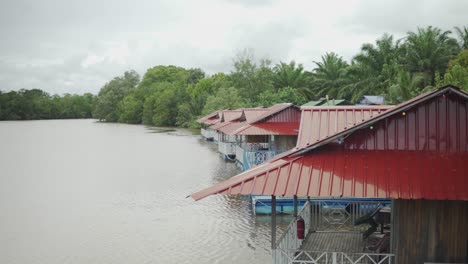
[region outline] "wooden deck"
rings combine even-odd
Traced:
[[[366,244],[362,237],[362,234],[357,232],[310,232],[307,236],[302,245],[300,249],[306,251],[316,251],[337,252],[341,252],[356,253],[365,252],[365,246]]]

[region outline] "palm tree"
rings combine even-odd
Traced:
[[[455,30],[458,36],[460,41],[459,46],[460,44],[461,49],[468,49],[468,27],[466,26],[464,26],[463,29],[459,28],[460,27],[455,27]]]
[[[277,90],[283,88],[287,87],[298,88],[304,87],[305,83],[304,69],[302,64],[296,64],[295,61],[291,61],[289,64],[281,62],[273,67],[273,73],[274,71],[273,80],[273,85]]]
[[[442,31],[438,28],[434,28],[430,26],[426,28],[418,28],[417,32],[409,32],[404,45],[405,54],[404,64],[407,70],[411,72],[418,72],[424,74],[429,81],[431,85],[435,85],[435,76],[436,72],[443,74],[449,61],[454,58],[459,51],[459,49],[457,41],[449,36],[452,31]]]
[[[424,82],[424,76],[419,73],[412,74],[409,72],[400,70],[396,79],[396,81],[391,87],[390,85],[389,91],[386,97],[387,102],[391,104],[397,104],[403,102],[412,98],[416,96],[421,93],[422,89],[421,89]]]
[[[341,56],[339,56],[335,53],[331,52],[326,54],[320,58],[322,58],[321,62],[314,62],[317,67],[313,71],[313,79],[311,84],[311,88],[316,97],[322,97],[326,95],[330,96],[332,98],[336,98],[340,95],[340,91],[348,82],[347,73],[348,63],[345,62]]]
[[[355,101],[362,97],[362,95],[369,94],[374,94],[374,95],[386,93],[392,81],[397,74],[397,68],[399,57],[399,42],[394,42],[392,35],[384,34],[380,39],[376,40],[375,45],[371,44],[364,44],[361,48],[361,52],[353,58],[352,64],[349,69],[348,75],[350,79],[350,84],[345,87],[342,91],[342,96],[348,98],[352,101]]]
[[[394,42],[392,35],[384,34],[380,39],[376,40],[375,46],[369,43],[365,44],[361,47],[361,52],[354,57],[354,61],[358,63],[364,64],[377,73],[381,73],[386,65],[393,63],[396,59],[398,55],[398,42]]]

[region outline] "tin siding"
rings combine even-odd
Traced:
[[[384,112],[391,107],[387,106],[376,107],[360,106],[351,106],[349,107],[330,107],[326,108],[322,107],[303,109],[301,119],[301,124],[297,146],[301,148],[315,143],[328,137],[332,136],[349,128],[357,125]]]
[[[355,132],[345,140],[345,148],[349,149],[374,150],[409,150],[463,152],[468,151],[467,136],[468,117],[467,113],[468,109],[466,101],[462,101],[459,97],[448,94],[445,98],[441,96],[433,99],[406,111],[401,111],[400,115],[395,116],[377,122],[367,128]]]
[[[401,200],[394,200],[392,211],[393,216],[392,235],[392,250],[396,255],[396,263],[401,264],[409,264],[430,262],[439,263],[468,263],[468,201],[445,201],[423,200]]]
[[[266,119],[264,122],[300,122],[301,111],[298,108],[294,107],[290,107],[283,110]]]

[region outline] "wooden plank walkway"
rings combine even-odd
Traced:
[[[301,247],[301,250],[308,251],[316,251],[337,252],[358,253],[365,252],[365,246],[366,244],[363,238],[361,233],[353,232],[312,232],[308,234]]]

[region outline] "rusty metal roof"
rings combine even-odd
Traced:
[[[362,197],[408,199],[435,199],[468,200],[468,123],[468,94],[452,86],[446,86],[439,89],[417,97],[359,124],[305,147],[293,149],[261,165],[192,195],[193,199],[198,200],[212,194],[254,194],[288,196],[294,195],[319,197]]]
[[[222,132],[225,134],[232,135],[234,131],[235,131],[240,128],[245,126],[247,124],[244,122],[237,122],[233,121],[235,122],[228,122],[224,125],[223,125],[216,129],[217,130]]]
[[[210,127],[212,129],[220,131],[226,134],[232,135],[236,134],[236,131],[252,131],[254,134],[250,135],[260,135],[259,133],[266,133],[261,135],[297,135],[297,131],[299,126],[299,122],[295,122],[291,119],[299,119],[299,115],[296,114],[297,117],[289,113],[275,121],[276,125],[268,125],[252,126],[252,124],[259,124],[268,119],[279,115],[289,108],[295,108],[299,113],[299,108],[289,103],[277,104],[267,108],[244,108],[233,110],[222,110],[221,115],[220,122]],[[241,135],[247,135],[245,132]],[[279,134],[283,132],[286,134]]]
[[[203,124],[211,124],[220,118],[219,113],[219,111],[216,111],[209,114],[198,119],[196,122]]]
[[[243,111],[244,111],[242,119],[247,123],[250,123],[257,119],[258,117],[263,115],[266,113],[270,112],[270,109],[268,108],[244,108]]]
[[[220,122],[215,124],[211,126],[210,125],[210,129],[216,130],[219,131],[224,127],[228,126],[234,122],[232,121],[229,121],[225,122]],[[236,123],[238,123],[237,121]]]
[[[268,109],[264,108],[242,108],[234,110],[223,110],[221,116],[218,123],[209,128],[220,131],[226,134],[229,134],[234,131],[243,126],[247,125],[250,120],[252,120],[262,114],[269,111]]]
[[[297,145],[299,148],[307,146],[336,134],[370,119],[382,113],[393,106],[317,106],[315,107],[303,107],[302,109],[300,130]]]
[[[243,109],[237,109],[235,110],[223,110],[222,113],[221,122],[227,122],[237,120],[241,118],[243,111]]]
[[[290,107],[295,107],[299,109],[299,108],[290,103],[282,103],[280,104],[276,104],[268,108],[268,111],[263,113],[250,122],[251,123],[255,123],[261,121],[278,113]]]
[[[246,118],[246,121],[243,126],[237,126],[238,129],[234,130],[230,129],[225,132],[226,134],[237,135],[297,135],[299,126],[299,108],[289,103],[282,104],[277,104],[265,109],[265,108],[250,109],[250,118]],[[272,122],[267,124],[267,120]],[[246,110],[245,115],[249,114]]]
[[[273,123],[265,122],[260,122],[258,123],[241,126],[236,130],[232,131],[231,134],[240,135],[298,135],[299,131],[299,122],[271,122]]]

